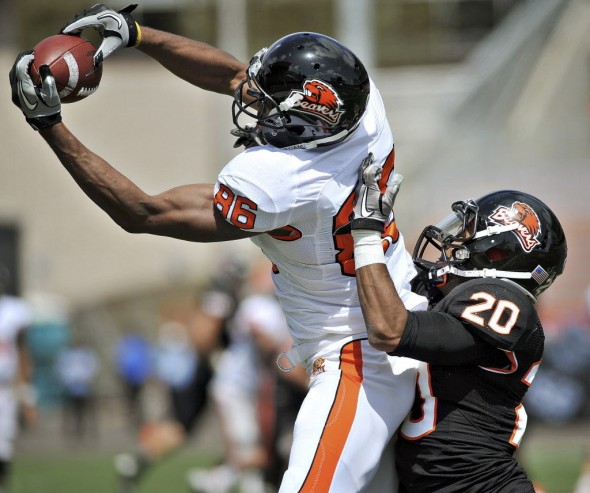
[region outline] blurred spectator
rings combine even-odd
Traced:
[[[215,274],[200,295],[197,305],[186,326],[174,322],[163,325],[160,334],[160,343],[156,358],[159,376],[168,387],[170,394],[170,416],[161,420],[142,423],[136,452],[118,454],[115,458],[115,468],[119,477],[122,491],[129,492],[134,490],[145,473],[167,456],[181,447],[194,429],[208,402],[208,387],[213,373],[212,360],[216,353],[227,345],[228,337],[226,324],[234,315],[247,268],[244,264],[232,259],[223,259],[219,264]]]
[[[4,492],[7,485],[8,477],[14,451],[14,443],[18,429],[19,411],[25,425],[33,425],[37,420],[36,397],[36,392],[31,382],[33,370],[31,361],[26,343],[26,331],[32,320],[32,313],[28,305],[20,298],[5,293],[5,288],[8,284],[10,274],[4,265],[0,265],[0,491]]]
[[[197,469],[189,472],[189,485],[195,493],[227,493],[235,491],[243,493],[264,493],[268,487],[277,487],[279,483],[271,484],[282,476],[283,464],[276,453],[285,429],[291,432],[296,412],[304,395],[308,377],[302,367],[290,376],[294,382],[298,378],[300,399],[293,409],[284,408],[276,409],[277,372],[276,359],[279,353],[291,347],[291,341],[284,316],[278,303],[274,296],[269,262],[265,262],[252,268],[249,278],[248,288],[250,292],[240,303],[236,313],[230,324],[229,344],[220,357],[216,366],[211,391],[224,442],[225,456],[222,464],[210,470]],[[294,405],[287,395],[295,390],[282,386],[280,404],[290,406]],[[287,418],[292,418],[285,427],[278,417]],[[276,468],[282,468],[277,475]]]
[[[122,336],[117,345],[116,350],[116,368],[123,384],[128,414],[134,427],[139,428],[143,421],[143,411],[141,403],[141,393],[148,379],[152,373],[152,350],[149,341],[144,337],[137,333],[129,333]]]
[[[27,302],[32,310],[32,322],[27,331],[27,343],[34,365],[34,380],[35,388],[38,394],[38,406],[47,408],[61,405],[62,399],[62,387],[56,371],[56,360],[58,356],[69,344],[71,331],[70,312],[67,300],[60,296],[53,293],[43,292],[27,293]]]
[[[160,327],[158,340],[155,352],[156,376],[169,389],[173,414],[183,426],[188,427],[186,423],[189,419],[190,411],[187,407],[193,407],[193,399],[185,401],[186,390],[190,387],[196,374],[199,361],[199,356],[192,343],[186,326],[178,322],[170,321],[165,323]]]
[[[85,438],[90,434],[94,439],[97,435],[97,419],[95,405],[93,384],[99,370],[99,361],[95,351],[91,347],[84,345],[81,341],[77,341],[60,353],[57,359],[56,370],[63,387],[63,429],[66,436],[77,441]]]

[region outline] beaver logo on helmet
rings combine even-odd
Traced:
[[[328,84],[319,80],[311,79],[313,80],[306,80],[303,85],[303,91],[294,91],[290,94],[289,99],[295,95],[299,96],[299,99],[293,108],[293,111],[312,114],[326,121],[331,124],[337,124],[345,110],[339,109],[343,103],[337,92]]]
[[[512,225],[517,224],[517,228],[513,232],[517,237],[523,248],[526,252],[530,252],[540,243],[537,238],[541,230],[541,224],[539,218],[535,212],[529,205],[522,202],[514,202],[510,208],[503,206],[498,206],[488,218],[500,225]]]

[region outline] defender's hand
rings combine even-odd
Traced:
[[[33,83],[29,73],[29,68],[34,59],[33,50],[19,54],[10,72],[9,76],[12,92],[12,101],[24,114],[27,122],[36,130],[42,129],[61,122],[61,103],[55,81],[48,66],[43,64],[39,69],[41,80],[41,87],[36,87]]]
[[[141,40],[141,31],[138,24],[130,13],[137,7],[137,4],[132,4],[119,11],[115,11],[103,4],[98,4],[79,13],[60,30],[60,33],[78,35],[86,28],[93,28],[99,32],[103,40],[96,52],[94,56],[94,64],[96,68],[103,60],[122,47],[134,47],[138,46]]]
[[[337,230],[336,234],[346,233],[358,229],[382,231],[391,214],[397,193],[403,180],[403,176],[397,173],[391,176],[384,193],[379,190],[379,182],[384,166],[373,162],[373,153],[369,154],[362,162],[359,171],[359,180],[355,191],[356,195],[351,222]]]

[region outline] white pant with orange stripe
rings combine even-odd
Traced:
[[[279,493],[356,493],[366,491],[372,493],[395,493],[397,489],[393,459],[381,461],[382,455],[393,435],[409,411],[413,402],[416,378],[415,360],[395,358],[372,348],[365,338],[341,343],[321,344],[322,348],[308,344],[308,351],[299,349],[299,354],[311,375],[310,388],[297,417],[288,469],[283,478]],[[378,472],[380,461],[387,470]]]

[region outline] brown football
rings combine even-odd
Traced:
[[[30,70],[31,77],[35,85],[40,85],[39,68],[43,65],[48,65],[55,79],[60,98],[63,103],[69,103],[81,100],[93,93],[98,89],[102,75],[102,64],[95,68],[92,60],[96,50],[93,44],[84,38],[77,36],[60,34],[45,38],[34,47],[34,60]]]

